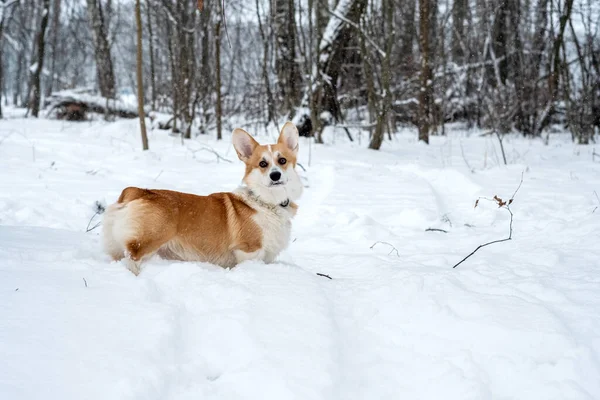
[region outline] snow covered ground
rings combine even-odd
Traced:
[[[451,131],[447,137],[433,137],[430,147],[417,143],[415,132],[402,132],[379,152],[366,150],[366,139],[349,144],[343,132],[327,134],[329,144],[313,148],[310,167],[306,140],[299,151],[307,185],[295,223],[290,247],[276,264],[246,263],[230,271],[207,264],[152,260],[138,278],[100,251],[100,228],[85,233],[96,202],[112,203],[125,185],[166,188],[202,194],[233,189],[240,181],[243,169],[228,141],[218,143],[205,136],[185,144],[163,131],[150,132],[151,152],[142,153],[136,121],[77,123],[16,118],[22,111],[8,110],[13,117],[0,123],[0,398],[9,400],[58,399],[277,399],[322,400],[395,399],[600,399],[600,203],[593,191],[600,192],[600,159],[592,160],[593,147],[574,146],[567,135],[552,135],[549,146],[515,136],[505,139],[509,166],[502,165],[497,141],[474,132]],[[511,207],[514,213],[514,240],[486,247],[456,269],[450,267],[480,244],[508,235],[509,212],[483,200],[474,208],[478,196],[511,198],[523,174],[523,184]],[[218,162],[207,146],[233,162]],[[264,143],[278,134],[273,130],[258,137]],[[427,227],[443,229],[448,233],[426,231]]]

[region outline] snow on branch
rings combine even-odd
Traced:
[[[341,1],[334,11],[330,10],[328,6],[321,1],[321,5],[327,13],[339,20],[334,22],[332,18],[327,26],[320,45],[320,51],[324,50],[329,45],[333,42],[333,38],[345,23],[356,29],[365,39],[370,45],[374,47],[381,56],[385,58],[386,53],[368,36],[360,26],[344,16],[348,11],[353,2],[349,1]]]
[[[137,108],[133,105],[127,104],[120,100],[110,99],[97,95],[88,94],[83,90],[65,90],[53,93],[47,100],[49,107],[49,113],[55,110],[59,110],[59,117],[65,113],[64,117],[68,119],[84,119],[83,116],[87,111],[96,112],[102,114],[113,114],[123,118],[136,118],[138,114]],[[82,118],[71,118],[70,111],[76,109],[77,113],[82,113]]]

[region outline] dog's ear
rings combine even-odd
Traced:
[[[283,144],[290,150],[295,154],[297,154],[299,145],[299,135],[298,131],[296,127],[293,123],[288,121],[284,125],[282,129],[278,140],[278,144]]]
[[[240,160],[246,163],[253,153],[255,149],[259,144],[253,138],[249,133],[240,128],[235,128],[232,134],[232,139],[233,145],[235,149]]]

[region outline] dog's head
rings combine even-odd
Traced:
[[[293,123],[287,122],[282,128],[277,144],[260,145],[252,136],[242,129],[236,128],[233,132],[232,141],[239,158],[246,164],[246,170],[243,182],[262,200],[273,205],[297,200],[302,194],[303,186],[295,169],[299,144],[299,132]]]

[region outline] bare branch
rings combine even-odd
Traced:
[[[101,222],[96,223],[93,227],[89,228],[92,222],[96,216],[104,213],[105,212],[105,208],[100,202],[96,201],[95,206],[96,211],[94,214],[90,219],[86,228],[86,233],[87,233],[95,229],[102,224],[101,223]]]
[[[395,250],[397,257],[400,257],[399,253],[395,246],[387,242],[381,241],[377,241],[369,248],[372,249],[378,244],[384,244],[389,246],[392,247],[392,248],[388,254],[389,255],[391,255]]]
[[[507,238],[493,241],[485,243],[479,246],[451,268],[456,268],[465,261],[472,256],[480,249],[484,247],[488,246],[492,244],[500,243],[512,240],[513,228],[513,214],[510,205],[514,202],[514,198],[521,187],[523,180],[523,173],[522,171],[521,179],[519,184],[512,197],[506,202],[501,199],[495,195],[493,199],[485,198],[480,198],[476,201],[475,206],[477,206],[480,199],[484,199],[486,200],[493,201],[498,204],[500,208],[504,208],[508,211],[510,215],[509,230],[509,234]]]
[[[448,233],[448,231],[442,229],[434,228],[428,228],[424,231],[429,232],[439,232]]]

